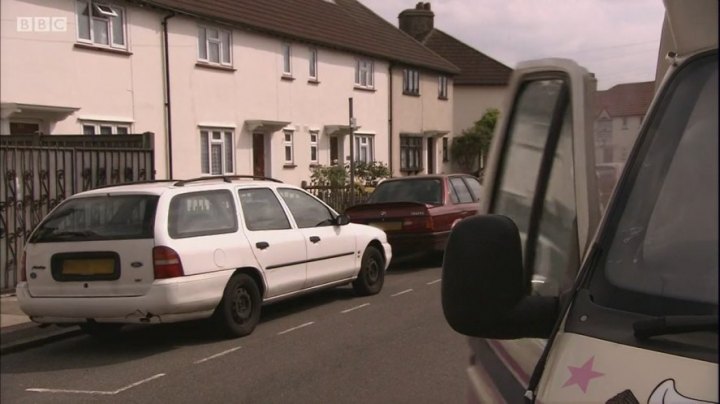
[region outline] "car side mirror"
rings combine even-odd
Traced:
[[[334,225],[338,226],[342,226],[346,225],[350,223],[348,216],[344,214],[340,214],[334,218]]]
[[[497,339],[509,339],[531,337],[546,338],[550,335],[558,313],[558,297],[528,296],[529,281],[523,272],[522,255],[522,245],[518,228],[509,217],[498,215],[477,215],[458,222],[450,234],[444,256],[442,276],[442,305],[446,320],[453,329],[462,334],[470,336]]]

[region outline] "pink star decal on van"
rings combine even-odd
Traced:
[[[590,380],[604,375],[603,373],[597,372],[592,369],[593,367],[594,355],[580,367],[568,366],[568,370],[570,371],[571,375],[562,387],[566,387],[574,385],[578,385],[583,392],[586,393]]]

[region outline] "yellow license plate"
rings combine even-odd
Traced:
[[[370,222],[369,225],[380,229],[385,231],[394,230],[399,230],[403,227],[401,222]]]
[[[96,259],[67,259],[63,261],[62,275],[79,275],[83,276],[102,275],[110,275],[114,273],[115,260],[111,258],[100,258]]]

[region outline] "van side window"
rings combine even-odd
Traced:
[[[171,200],[168,221],[168,227],[169,235],[174,239],[236,232],[238,228],[235,206],[231,192],[224,190],[216,190],[195,192],[177,195]]]
[[[526,271],[531,278],[534,292],[538,294],[558,295],[560,290],[571,284],[577,270],[578,250],[570,245],[577,239],[574,224],[576,219],[573,174],[571,116],[565,82],[561,79],[528,81],[520,91],[506,141],[499,178],[490,212],[507,216],[514,220],[519,229],[523,247],[523,258]]]
[[[252,231],[271,230],[282,230],[291,228],[289,221],[280,203],[272,190],[268,188],[257,188],[255,189],[242,189],[238,191],[240,200],[247,229]]]

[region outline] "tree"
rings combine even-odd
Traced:
[[[482,175],[489,150],[493,133],[500,111],[494,108],[489,108],[483,115],[473,126],[462,131],[462,135],[454,139],[451,146],[451,153],[453,160],[460,168],[463,172],[472,173],[477,165],[477,169],[478,177]]]

